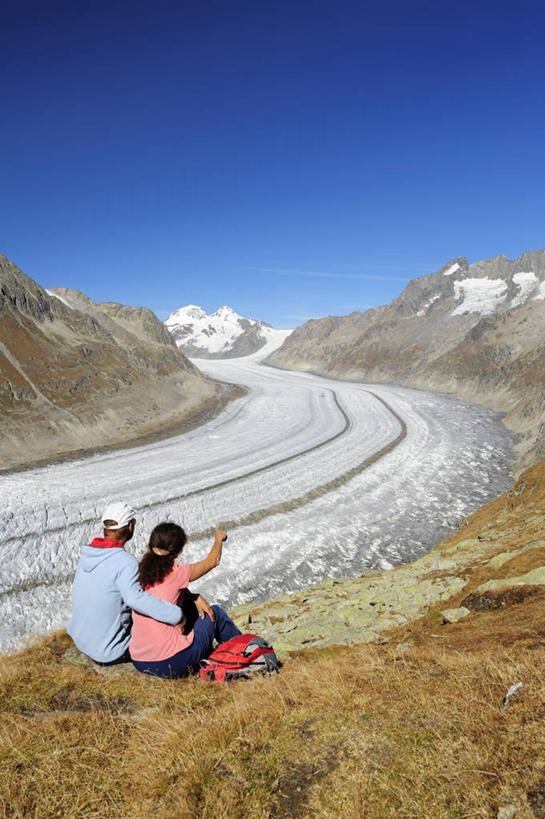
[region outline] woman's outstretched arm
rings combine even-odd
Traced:
[[[222,544],[227,538],[227,533],[221,529],[219,525],[216,528],[214,544],[208,555],[204,560],[191,564],[190,582],[195,580],[201,577],[220,564],[222,552]]]

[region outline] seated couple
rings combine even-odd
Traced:
[[[161,523],[152,531],[146,553],[140,563],[124,549],[125,543],[133,537],[136,521],[136,512],[124,502],[109,504],[102,515],[103,535],[82,548],[73,586],[73,611],[67,630],[79,650],[102,666],[131,661],[139,671],[162,677],[173,678],[182,677],[199,669],[200,662],[212,652],[214,638],[220,644],[241,633],[220,606],[209,606],[202,596],[185,593],[190,602],[187,612],[196,607],[195,616],[185,616],[178,604],[182,590],[219,564],[226,533],[217,527],[213,548],[204,560],[191,564],[180,565],[175,563],[186,542],[186,535],[181,527],[173,523]]]

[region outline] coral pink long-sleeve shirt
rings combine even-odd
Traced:
[[[171,657],[191,645],[193,641],[193,629],[188,635],[184,635],[176,628],[133,611],[132,615],[133,621],[129,650],[132,659],[139,661],[160,661]],[[147,593],[175,604],[181,589],[188,587],[191,570],[190,564],[179,565],[175,563],[171,571],[163,581],[146,589]]]

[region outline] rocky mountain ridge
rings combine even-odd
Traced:
[[[295,330],[278,350],[266,360],[275,366],[317,372],[344,379],[402,384],[406,386],[454,393],[466,400],[482,403],[506,414],[505,423],[518,435],[517,452],[521,468],[545,456],[545,250],[524,253],[519,259],[510,260],[503,256],[470,264],[464,256],[450,261],[435,273],[412,280],[391,304],[361,313],[309,321]]]
[[[186,423],[220,404],[228,393],[200,373],[177,348],[165,327],[149,309],[109,303],[96,304],[82,293],[64,288],[46,290],[21,271],[4,256],[0,256],[0,408],[1,414],[0,469],[26,465],[66,454],[125,443]]]
[[[171,333],[179,348],[188,356],[196,358],[217,359],[241,357],[255,353],[276,337],[280,331],[276,331],[272,326],[258,319],[244,318],[227,305],[222,306],[212,314],[206,313],[202,308],[195,305],[189,305],[174,311],[164,323]]]

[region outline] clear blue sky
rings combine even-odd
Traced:
[[[1,167],[0,250],[43,285],[79,288],[94,299],[150,306],[162,317],[188,302],[213,310],[223,303],[280,327],[294,326],[307,317],[350,312],[390,301],[412,277],[433,271],[451,258],[464,254],[472,261],[502,253],[511,257],[545,246],[545,7],[539,1],[375,2],[336,0],[204,0],[168,2],[22,2],[3,6],[0,57]]]

